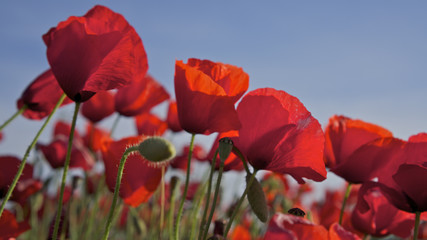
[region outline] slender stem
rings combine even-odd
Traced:
[[[191,218],[192,223],[191,224],[190,239],[195,239],[196,228],[197,222],[197,218],[199,211],[200,206],[203,198],[203,195],[206,189],[207,185],[207,180],[203,185],[199,187],[198,191],[196,193],[197,200],[195,205],[193,208],[193,212]]]
[[[21,162],[17,172],[5,196],[1,205],[0,210],[0,218],[2,214],[4,209],[7,202],[11,196],[14,189],[25,167],[26,161],[28,157],[30,152],[34,147],[37,142],[38,139],[45,128],[56,111],[62,103],[67,95],[63,94],[48,117],[47,118],[40,129],[27,149]]]
[[[165,198],[165,181],[164,177],[165,173],[165,166],[162,166],[161,171],[161,201],[160,218],[160,225],[159,232],[160,238],[158,239],[161,239],[161,233],[163,229],[164,223],[164,216]]]
[[[65,190],[65,186],[66,178],[70,162],[72,145],[73,141],[74,133],[74,131],[76,124],[79,108],[81,103],[80,102],[76,102],[74,111],[73,118],[71,125],[71,129],[68,144],[67,153],[63,171],[61,185],[61,189],[59,197],[57,212],[55,220],[54,230],[53,232],[52,239],[57,239],[57,237],[59,226],[62,210],[62,205],[63,197]]]
[[[352,185],[351,183],[348,183],[342,205],[339,219],[339,224],[342,225],[342,222],[345,209],[346,203],[347,200],[350,194]]]
[[[24,112],[28,107],[28,105],[23,105],[20,109],[8,119],[0,126],[0,131],[16,118],[18,116],[22,114],[22,112]]]
[[[226,238],[234,220],[238,212],[240,207],[243,202],[244,201],[249,189],[255,178],[255,176],[257,172],[257,170],[256,169],[252,175],[251,173],[251,176],[247,185],[235,208],[226,226],[223,237]]]
[[[137,146],[133,146],[126,149],[120,161],[119,167],[118,170],[116,182],[112,204],[110,209],[106,226],[104,233],[103,239],[106,240],[108,237],[109,233],[112,223],[115,209],[119,193],[119,192],[121,181],[123,174],[124,166],[126,162],[126,160],[129,154],[133,152],[138,151],[138,147]]]
[[[84,234],[85,234],[85,238],[83,239],[90,239],[91,233],[92,233],[92,229],[95,218],[95,216],[98,212],[99,205],[98,202],[101,192],[103,185],[104,180],[105,182],[105,176],[103,175],[99,181],[98,185],[95,191],[93,198],[93,207],[89,213],[88,219],[87,228]]]
[[[416,211],[415,214],[415,220],[414,233],[413,240],[416,240],[418,236],[418,232],[420,221],[421,212],[420,211]]]
[[[113,123],[112,127],[110,131],[110,137],[112,137],[113,133],[117,126],[121,116],[122,115],[118,114]]]
[[[233,146],[233,151],[241,160],[248,175],[252,174],[251,173],[249,169],[248,164],[246,162],[245,158],[239,149],[235,146]]]
[[[187,193],[188,189],[191,166],[191,161],[194,144],[195,134],[193,133],[191,137],[190,146],[188,156],[188,162],[187,166],[186,177],[185,186],[183,194],[181,198],[180,206],[178,212],[175,225],[175,240],[178,240],[179,238],[179,231],[180,223],[183,211],[183,208]]]
[[[212,160],[210,173],[208,183],[208,189],[207,191],[206,202],[200,226],[200,230],[198,239],[200,240],[202,237],[204,233],[204,229],[206,222],[205,218],[207,217],[207,213],[209,208],[211,192],[213,176],[215,169],[216,165],[216,161],[219,151],[218,149],[217,149]]]
[[[169,239],[173,239],[173,219],[175,210],[175,206],[176,194],[179,184],[180,186],[180,181],[178,178],[177,181],[173,189],[172,190],[170,201],[169,215],[168,218],[169,235]]]

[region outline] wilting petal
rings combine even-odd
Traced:
[[[175,101],[170,101],[168,110],[167,119],[168,128],[174,132],[179,132],[183,130],[181,127],[179,122],[177,109],[177,105]]]
[[[382,193],[377,183],[372,182],[368,182],[363,184],[359,191],[358,200],[357,204],[351,216],[352,225],[358,230],[364,233],[377,237],[382,237],[393,234],[403,238],[409,237],[414,226],[414,218],[413,214],[407,213],[398,209],[390,203]]]
[[[136,79],[129,85],[122,88],[118,90],[115,96],[115,108],[118,113],[124,116],[134,116],[149,112],[153,107],[166,100],[170,98],[168,93],[161,84],[157,82],[154,78],[148,74],[144,77],[140,77]]]
[[[188,132],[193,133],[209,134],[215,132],[224,132],[239,129],[240,125],[234,106],[234,104],[247,89],[249,76],[239,68],[233,66],[220,63],[214,63],[207,60],[189,59],[188,64],[185,64],[181,61],[176,61],[175,76],[175,92],[177,103],[178,115],[181,127]]]
[[[158,118],[157,116],[150,113],[144,113],[135,117],[135,122],[138,134],[138,135],[159,136],[163,135],[164,133],[167,129],[167,123],[164,121]]]
[[[324,138],[322,130],[319,123],[303,105],[298,99],[284,92],[269,88],[255,90],[245,95],[237,108],[238,115],[243,127],[239,131],[239,137],[232,137],[234,144],[243,154],[254,168],[269,170],[278,173],[286,173],[291,175],[300,183],[304,182],[303,177],[319,181],[326,179],[326,171],[323,159]]]
[[[148,160],[143,159],[140,154],[134,154],[129,156],[128,155],[124,169],[119,195],[123,199],[125,203],[135,207],[142,203],[147,201],[156,190],[160,183],[161,177],[161,169],[149,166]],[[139,143],[144,139],[141,137],[130,137],[117,141],[110,141],[105,143],[102,150],[105,167],[106,181],[108,187],[113,193],[115,187],[119,162],[127,146]]]
[[[43,118],[50,114],[64,92],[62,90],[55,78],[51,70],[49,69],[36,78],[24,91],[21,96],[17,101],[17,106],[19,110],[25,104],[28,108],[21,114],[26,118],[38,120]],[[65,105],[72,102],[69,98],[66,98],[61,106]]]
[[[392,137],[392,133],[389,131],[377,125],[358,120],[354,120],[343,116],[338,116],[334,115],[329,119],[329,123],[325,131],[325,161],[327,166],[333,169],[337,165],[347,160],[348,157],[360,146],[378,138]]]
[[[8,210],[4,210],[0,219],[0,239],[14,239],[24,232],[30,229],[31,228],[27,221],[20,222],[18,223],[15,216]]]
[[[86,101],[97,92],[121,87],[130,83],[137,76],[144,76],[148,67],[145,51],[141,40],[133,28],[127,22],[122,15],[118,14],[103,6],[96,6],[82,17],[71,17],[64,21],[59,23],[57,27],[51,29],[42,37],[47,47],[47,57],[52,70],[59,84],[66,94],[74,101]]]
[[[81,112],[83,116],[93,123],[96,123],[109,116],[114,113],[114,99],[113,95],[109,92],[105,91],[100,91],[102,92],[99,92],[93,97],[89,100],[83,103],[81,108]]]
[[[323,226],[314,224],[304,218],[288,214],[276,213],[270,221],[264,239],[265,240],[287,239],[292,240],[303,240],[307,239],[326,240],[328,239],[328,232]]]

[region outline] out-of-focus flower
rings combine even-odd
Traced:
[[[137,129],[138,135],[159,136],[163,135],[164,133],[167,129],[167,123],[164,121],[158,118],[156,115],[146,112],[135,117],[135,124]]]
[[[176,101],[169,101],[169,105],[168,109],[167,120],[168,127],[171,131],[175,132],[179,132],[183,130],[180,125],[178,117],[177,106]]]
[[[0,239],[5,240],[14,239],[23,233],[31,228],[28,222],[29,221],[17,222],[17,221],[15,216],[8,210],[4,210],[0,219]]]
[[[119,195],[124,201],[127,204],[135,207],[148,200],[156,190],[160,183],[161,177],[161,168],[152,167],[148,161],[144,159],[140,154],[132,154],[128,156],[124,169]],[[128,146],[140,143],[145,138],[141,137],[127,137],[129,138],[124,138],[118,141],[109,141],[105,143],[102,149],[102,154],[105,167],[106,182],[109,189],[113,192],[115,187],[119,163],[123,153]]]
[[[100,121],[114,113],[114,98],[112,94],[110,92],[106,91],[102,91],[100,92],[99,92],[87,101],[82,104],[81,111],[82,115],[86,118],[93,123],[96,123]]]
[[[86,147],[91,150],[96,152],[97,151],[101,150],[104,141],[106,141],[110,140],[109,132],[105,130],[95,126],[94,124],[88,123],[86,129],[86,133],[84,137],[83,136],[83,141]]]
[[[121,115],[130,117],[131,116],[136,116],[145,113],[149,112],[153,107],[166,100],[169,99],[169,95],[162,85],[156,81],[153,77],[148,74],[144,76],[139,76],[129,85],[119,89],[115,96],[115,108],[117,112]]]
[[[339,224],[335,222],[329,229],[329,240],[360,240],[361,238],[357,235],[353,233],[348,231],[343,227]]]
[[[256,169],[262,169],[271,171],[282,174],[289,174],[300,183],[304,182],[303,177],[317,181],[323,181],[326,177],[326,172],[325,165],[323,161],[324,137],[320,124],[318,122],[297,98],[290,95],[288,93],[270,88],[264,88],[255,90],[245,95],[239,104],[237,110],[238,116],[242,124],[237,137],[233,136],[230,137],[234,144],[242,153],[246,157],[248,162]],[[225,133],[220,135],[223,137],[230,133]]]
[[[362,157],[360,158],[350,158],[351,155],[360,147],[374,140],[388,137],[392,137],[392,133],[385,129],[379,126],[359,120],[355,120],[342,116],[333,116],[329,119],[329,123],[325,131],[325,160],[326,166],[330,168],[332,172],[343,178],[347,181],[353,183],[360,183],[364,181],[368,181],[370,176],[370,169],[365,166],[375,164]],[[362,160],[364,164],[360,164]]]
[[[362,185],[359,191],[357,204],[351,216],[352,225],[358,230],[366,234],[376,237],[382,237],[393,234],[402,238],[406,238],[409,237],[414,226],[414,215],[397,209],[384,196],[376,183],[372,182],[367,182]]]
[[[251,240],[252,238],[250,233],[248,229],[242,225],[237,225],[234,229],[232,233],[231,234],[231,240]]]
[[[21,96],[17,101],[17,105],[18,109],[22,108],[26,104],[27,108],[22,114],[25,118],[37,120],[42,119],[50,114],[59,100],[63,92],[61,88],[55,78],[51,70],[49,69],[36,78],[24,91]],[[66,98],[61,106],[65,105],[72,102],[69,98]]]
[[[43,35],[43,40],[47,47],[47,58],[53,72],[59,84],[68,97],[75,101],[82,102],[86,101],[97,92],[122,87],[132,82],[135,78],[144,76],[148,70],[148,65],[145,51],[140,38],[132,26],[130,26],[123,16],[112,11],[106,7],[97,5],[81,17],[70,16],[66,21],[61,22],[55,27],[50,29],[47,33]]]
[[[215,132],[224,132],[232,130],[236,130],[240,128],[240,123],[234,105],[247,89],[249,81],[249,76],[240,68],[227,64],[217,63],[207,60],[189,59],[187,65],[181,61],[176,61],[175,76],[174,80],[179,122],[182,128],[189,133],[204,134],[209,134]]]

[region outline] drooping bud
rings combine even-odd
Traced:
[[[162,166],[162,165],[166,164],[175,157],[176,153],[175,147],[172,143],[165,139],[161,137],[154,136],[147,138],[138,145],[138,150],[141,155],[146,159],[152,163],[157,164]]]
[[[268,210],[266,198],[263,190],[258,180],[254,177],[254,178],[249,188],[247,196],[250,205],[252,210],[258,218],[261,221],[265,223],[268,219]],[[246,184],[248,185],[252,176],[248,175],[246,177]]]
[[[288,210],[288,213],[296,216],[303,217],[305,216],[305,212],[299,208],[292,208]]]
[[[219,146],[218,151],[219,149],[219,155],[221,162],[223,162],[227,159],[231,152],[233,148],[233,144],[232,140],[226,137],[219,139]]]

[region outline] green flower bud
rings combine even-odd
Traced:
[[[161,137],[153,136],[154,137],[149,137],[142,141],[138,146],[138,151],[144,158],[152,163],[161,165],[166,164],[175,157],[176,153],[175,147],[172,143],[165,139]]]
[[[250,186],[247,195],[248,200],[252,210],[258,218],[261,221],[265,223],[268,219],[268,210],[266,198],[263,190],[260,183],[259,182],[256,178],[254,178],[251,185]],[[246,178],[246,182],[248,185],[251,177],[252,176],[248,175],[247,174]]]
[[[232,140],[226,137],[225,138],[221,138],[219,141],[219,154],[221,162],[223,162],[227,159],[231,152],[233,148],[233,144]]]

